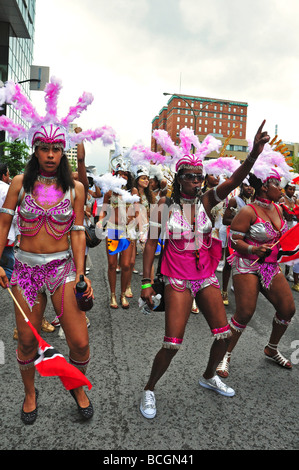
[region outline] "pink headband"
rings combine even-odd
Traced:
[[[45,143],[53,144],[54,143],[62,143],[65,148],[66,144],[65,134],[60,128],[55,125],[51,124],[51,125],[44,127],[46,126],[41,126],[41,127],[38,131],[34,133],[32,140],[32,147],[38,141]]]
[[[280,182],[281,178],[281,177],[277,171],[273,168],[271,168],[270,173],[267,178],[262,182],[265,183],[270,179],[278,179]]]
[[[203,167],[202,159],[198,156],[196,156],[191,154],[189,155],[185,155],[180,159],[178,161],[175,168],[176,172],[178,171],[181,166],[186,165],[192,166],[196,167],[199,166]]]

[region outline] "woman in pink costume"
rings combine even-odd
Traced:
[[[154,360],[150,376],[142,394],[140,410],[145,418],[154,418],[156,414],[155,385],[168,368],[172,359],[182,344],[184,333],[191,309],[192,298],[196,297],[196,302],[206,319],[214,338],[207,367],[198,383],[204,387],[226,396],[234,396],[234,390],[223,383],[215,373],[216,367],[226,351],[230,334],[230,327],[228,323],[215,270],[221,257],[221,242],[211,237],[212,228],[211,211],[216,204],[227,197],[230,192],[242,182],[251,169],[269,137],[263,130],[264,121],[256,133],[253,149],[245,161],[225,182],[203,194],[201,188],[204,179],[203,170],[203,157],[217,148],[213,142],[220,142],[209,135],[202,144],[197,143],[195,136],[189,136],[193,145],[198,147],[194,155],[190,154],[191,146],[187,147],[187,138],[182,143],[182,136],[187,137],[187,129],[181,129],[182,150],[176,154],[176,171],[170,208],[165,212],[165,198],[161,199],[156,212],[150,220],[150,233],[145,248],[143,262],[143,275],[141,296],[152,309],[153,307],[152,297],[155,293],[150,284],[150,273],[158,238],[167,212],[166,237],[161,269],[165,283],[165,334],[162,346]],[[158,143],[165,149],[165,135]],[[167,152],[171,151],[171,142],[168,146]]]
[[[0,213],[1,234],[0,239],[0,253],[4,250],[7,234],[16,209],[18,214],[18,224],[21,238],[14,269],[10,282],[13,294],[25,314],[39,332],[47,302],[46,289],[50,293],[53,306],[65,334],[69,348],[69,362],[85,373],[89,362],[89,343],[87,327],[84,313],[78,307],[75,294],[75,286],[80,276],[84,274],[85,234],[83,225],[85,194],[83,184],[72,179],[72,173],[64,150],[70,145],[70,139],[77,136],[67,134],[68,121],[73,119],[91,102],[89,94],[81,98],[79,108],[72,108],[63,123],[56,118],[56,100],[60,87],[60,83],[53,78],[46,88],[47,115],[43,118],[39,117],[30,102],[22,93],[19,85],[8,83],[6,87],[6,101],[20,110],[23,118],[28,120],[32,125],[29,131],[14,123],[4,116],[0,116],[0,128],[9,132],[13,138],[27,138],[34,150],[23,175],[14,177]],[[38,392],[35,387],[35,371],[34,362],[37,352],[37,341],[16,305],[15,309],[18,338],[17,358],[25,390],[25,397],[21,411],[21,419],[26,424],[31,424],[36,420]],[[83,388],[79,387],[69,391],[76,402],[80,415],[86,419],[92,418],[93,407]],[[5,289],[8,285],[8,280],[4,270],[0,267],[0,285]],[[94,297],[91,282],[85,277],[87,285],[86,297]],[[82,133],[78,138],[91,137],[91,132]]]
[[[252,171],[256,173],[249,176],[250,185],[255,189],[256,196],[254,202],[243,207],[232,221],[230,234],[232,247],[236,251],[227,259],[232,267],[232,271],[236,304],[236,311],[230,322],[232,330],[232,334],[227,352],[217,368],[218,375],[226,378],[229,374],[229,367],[232,352],[254,313],[259,292],[263,293],[276,310],[273,320],[269,342],[265,347],[264,352],[267,357],[286,369],[291,369],[293,364],[277,350],[278,344],[286,330],[295,312],[295,305],[290,287],[277,262],[277,256],[279,249],[279,239],[288,229],[287,223],[283,216],[281,207],[276,204],[281,198],[280,176],[278,166],[272,169],[268,167],[267,174],[263,175],[258,174],[258,167]]]

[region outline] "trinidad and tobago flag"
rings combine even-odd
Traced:
[[[284,263],[290,265],[292,265],[299,262],[299,223],[298,223],[285,233],[279,240],[280,244],[280,248],[278,253],[278,257],[277,259],[279,263]]]
[[[67,362],[63,355],[43,340],[30,322],[26,316],[25,320],[31,329],[38,342],[38,353],[34,363],[37,370],[41,376],[58,376],[67,391],[82,386],[87,385],[89,389],[93,388],[91,384],[84,374],[75,367]]]

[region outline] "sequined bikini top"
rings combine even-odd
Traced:
[[[191,205],[184,205],[182,211],[178,206],[173,208],[172,212],[167,223],[167,230],[169,234],[176,235],[180,234],[182,235],[186,235],[191,233],[193,229],[184,213],[184,209],[191,208]],[[195,225],[197,228],[197,230],[203,234],[210,234],[212,230],[212,223],[205,210],[203,205],[200,201],[197,206],[196,222]]]
[[[276,211],[277,210],[281,220],[281,229],[279,230],[274,228],[271,222],[263,220],[257,213],[253,205],[249,204],[253,209],[256,215],[256,220],[254,224],[250,226],[249,230],[246,234],[245,239],[250,240],[259,244],[267,243],[271,242],[274,243],[279,240],[282,235],[288,230],[287,222],[282,218],[278,209],[275,204]]]
[[[19,197],[18,216],[17,221],[19,230],[22,235],[29,236],[35,236],[40,230],[43,224],[48,234],[53,236],[57,241],[70,231],[74,223],[75,215],[71,201],[71,193],[70,189],[66,191],[62,200],[54,206],[46,209],[37,204],[31,193],[26,193],[21,201],[24,191],[22,187]],[[76,194],[73,188],[73,196]]]

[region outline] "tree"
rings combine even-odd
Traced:
[[[29,151],[30,149],[25,142],[16,140],[12,142],[4,142],[0,143],[3,148],[3,154],[1,157],[1,162],[7,163],[11,177],[13,177],[23,172],[29,157]]]

